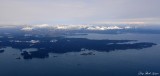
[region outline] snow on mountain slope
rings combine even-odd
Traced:
[[[125,29],[130,29],[133,27],[129,26],[120,26],[112,25],[108,26],[104,25],[53,25],[44,24],[40,25],[33,25],[27,26],[22,28],[21,30],[28,31],[30,31],[34,29],[42,29],[42,28],[54,30],[83,30],[81,29],[86,30],[110,30]]]

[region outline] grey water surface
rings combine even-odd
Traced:
[[[139,73],[144,73],[148,72],[155,73],[159,76],[160,70],[160,44],[160,34],[135,34],[131,33],[123,34],[105,34],[87,33],[87,35],[82,35],[66,36],[62,38],[55,39],[51,42],[54,42],[52,50],[43,53],[40,50],[46,47],[41,48],[35,45],[36,44],[30,46],[26,44],[27,47],[20,46],[24,44],[16,44],[19,46],[15,46],[9,43],[9,44],[0,44],[4,46],[0,49],[5,51],[0,51],[0,76],[137,76],[142,75]],[[102,49],[103,47],[99,48],[94,46],[102,45],[101,42],[106,42],[106,47],[112,47],[108,45],[114,45],[118,46],[111,49]],[[141,44],[141,45],[138,44],[134,45],[135,47],[129,47],[129,44],[133,46],[134,43],[143,43],[141,42],[146,42],[145,44]],[[70,42],[73,41],[77,42],[72,45],[68,42]],[[59,42],[61,41],[63,43],[59,44],[58,45],[58,40]],[[90,44],[87,44],[83,42],[90,42]],[[1,43],[5,41],[5,40],[1,40]],[[58,50],[63,50],[59,53]],[[94,45],[95,40],[97,44]],[[67,46],[60,45],[62,44],[66,45]],[[49,50],[50,49],[45,49],[45,50]],[[148,43],[153,43],[153,46],[152,44]],[[80,46],[77,44],[81,44]],[[93,43],[93,47],[91,46]],[[45,46],[48,48],[49,44],[48,46]],[[54,46],[55,45],[57,45],[57,47]],[[129,48],[125,48],[128,46]],[[62,41],[65,40],[66,38],[66,41]],[[3,39],[3,37],[0,38]],[[41,46],[40,43],[39,46]],[[82,45],[87,45],[85,46]],[[41,56],[38,55],[43,55]]]

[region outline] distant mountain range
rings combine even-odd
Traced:
[[[127,24],[118,25],[110,24],[94,24],[78,25],[67,25],[63,24],[59,25],[53,25],[45,24],[41,24],[39,25],[22,25],[10,26],[12,25],[8,26],[0,26],[0,31],[3,30],[11,30],[25,32],[25,33],[32,32],[37,33],[35,34],[39,33],[44,34],[42,33],[48,34],[52,34],[54,33],[58,34],[56,33],[61,34],[76,33],[98,33],[109,34],[113,34],[130,33],[145,33],[160,34],[160,26],[158,25],[151,25],[129,24],[131,25]]]
[[[101,25],[54,25],[56,26],[45,24],[41,24],[43,25],[33,25],[27,26],[22,28],[21,30],[27,31],[31,31],[35,29],[43,29],[41,28],[45,29],[60,30],[108,30],[123,29],[130,29],[134,27],[129,26],[122,26],[124,27],[120,26],[122,27],[114,25],[113,26]]]

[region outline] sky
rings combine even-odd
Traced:
[[[6,24],[10,25],[17,24],[63,24],[94,24],[117,23],[115,24],[122,23],[147,23],[160,24],[160,0],[0,0],[0,24]]]

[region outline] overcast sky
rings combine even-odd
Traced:
[[[155,23],[160,23],[160,0],[0,0],[0,24],[44,24],[42,23],[51,24],[84,24],[103,23],[111,23],[130,22],[136,22]]]

